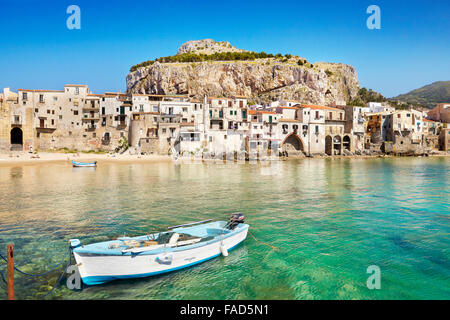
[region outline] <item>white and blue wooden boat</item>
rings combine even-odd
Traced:
[[[229,251],[246,239],[249,224],[244,224],[244,216],[239,213],[232,215],[229,221],[220,221],[205,223],[210,220],[173,227],[170,231],[157,233],[136,237],[123,237],[116,240],[84,245],[77,239],[70,240],[71,246],[83,283],[90,285],[101,284],[113,280],[146,277],[177,270],[198,264],[221,255],[227,256]]]
[[[97,161],[91,162],[80,162],[74,161],[72,160],[73,167],[96,167],[97,165]]]

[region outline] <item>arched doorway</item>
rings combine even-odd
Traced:
[[[343,142],[343,146],[344,150],[346,150],[350,151],[351,147],[351,139],[347,134],[345,137],[344,135]]]
[[[333,141],[334,155],[341,155],[341,136],[337,135],[335,137],[334,135]]]
[[[333,146],[332,143],[332,137],[330,136],[326,136],[325,141],[325,153],[330,156],[332,155]]]
[[[15,127],[11,130],[10,134],[10,138],[11,146],[12,149],[18,149],[18,148],[22,149],[23,145],[23,133],[21,129],[17,127]]]
[[[289,156],[290,155],[298,156],[303,154],[304,148],[302,140],[298,136],[298,135],[292,133],[287,137],[286,137],[281,146],[282,152]]]

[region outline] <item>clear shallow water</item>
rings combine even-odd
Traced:
[[[79,238],[84,243],[102,241],[122,235],[139,235],[183,223],[211,218],[224,219],[233,211],[243,211],[253,234],[260,242],[255,241],[251,236],[227,257],[220,257],[191,268],[151,278],[118,281],[73,292],[60,285],[48,299],[450,299],[450,162],[448,158],[399,158],[392,159],[309,159],[274,163],[272,167],[250,164],[184,164],[176,166],[170,163],[124,164],[100,164],[97,169],[73,168],[67,164],[0,167],[0,252],[5,253],[7,242],[14,242],[16,249],[15,263],[24,270],[32,273],[43,272],[60,260],[66,252],[69,238]],[[16,298],[21,299],[42,298],[56,281],[59,270],[39,279],[29,279],[16,273]],[[372,264],[381,268],[381,290],[370,290],[366,287],[367,269]],[[0,299],[6,299],[5,285],[0,281]],[[261,242],[269,243],[280,250],[276,251]],[[6,270],[2,261],[0,270]]]

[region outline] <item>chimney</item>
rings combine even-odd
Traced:
[[[10,90],[9,86],[8,88],[4,88],[3,91],[3,98],[6,100],[8,100],[9,95],[10,91]]]

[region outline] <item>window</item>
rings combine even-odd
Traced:
[[[22,99],[26,101],[27,99],[27,94],[28,93],[24,92],[22,94]]]
[[[41,94],[39,96],[39,102],[42,103],[44,102],[44,96],[45,95]]]
[[[105,107],[102,107],[102,115],[105,115]]]
[[[35,113],[38,113],[39,110],[36,108],[35,109]]]
[[[61,116],[63,115],[59,115],[59,120],[62,120],[63,117]]]
[[[316,125],[315,128],[315,133],[319,133],[319,126]]]
[[[74,115],[78,115],[78,110],[75,110],[73,111]]]
[[[75,89],[75,94],[78,95],[79,93],[79,89],[77,86]]]
[[[315,118],[316,120],[319,119],[319,113],[317,110],[315,113]]]
[[[52,119],[51,122],[52,125],[54,125],[54,119]]]
[[[50,114],[52,112],[49,110],[47,110],[47,114]]]

